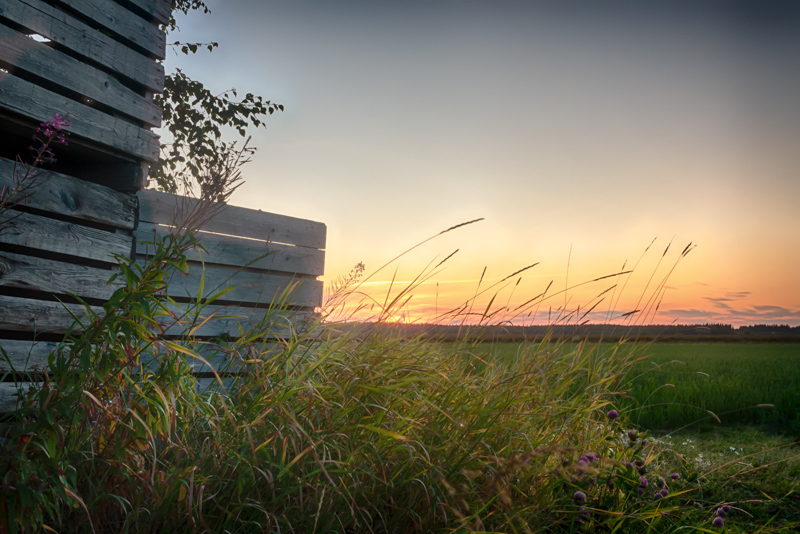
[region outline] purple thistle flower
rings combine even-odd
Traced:
[[[638,471],[640,475],[644,475],[647,474],[648,471],[647,467],[642,466],[642,467],[639,468]]]
[[[579,458],[579,463],[581,462],[585,462],[586,464],[590,463],[590,459],[585,455]]]
[[[726,513],[732,508],[728,505],[724,505],[722,508]]]
[[[619,417],[619,413],[617,410],[613,409],[611,410],[610,410],[606,413],[606,417],[610,420],[614,420],[618,418]]]
[[[579,490],[574,493],[573,498],[576,502],[580,504],[585,503],[586,499],[586,494],[583,492]]]
[[[598,456],[596,454],[592,453],[587,453],[585,456],[590,462],[598,460]]]
[[[662,488],[664,489],[661,489],[659,493],[660,493],[662,497],[667,497],[670,493],[668,489],[666,488]]]
[[[639,480],[640,483],[638,484],[642,487],[645,488],[649,486],[649,483],[647,479],[643,476],[641,476]]]
[[[717,516],[722,518],[726,517],[727,513],[727,511],[722,507],[721,507],[717,509],[716,514]]]
[[[636,459],[634,462],[637,467],[641,467],[645,464],[644,463],[642,460]]]
[[[637,435],[636,437],[637,431],[634,429],[628,431],[628,437],[631,442],[636,442],[638,439]]]
[[[724,519],[721,517],[716,517],[712,522],[713,526],[718,527],[723,527],[725,523]]]
[[[643,439],[643,445],[647,446],[648,444],[649,446],[649,440],[645,439],[644,441]]]
[[[673,473],[669,475],[672,479],[676,480],[680,478],[680,474],[676,472]]]

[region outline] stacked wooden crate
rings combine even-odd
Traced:
[[[102,317],[102,304],[123,282],[122,278],[107,282],[119,270],[118,259],[133,258],[143,266],[155,250],[154,244],[182,222],[180,217],[199,201],[146,189],[136,194],[119,192],[54,172],[42,171],[25,202],[0,216],[0,343],[7,356],[0,358],[0,408],[7,409],[14,405],[13,395],[26,380],[34,379],[46,368],[48,356],[69,331],[77,335],[89,321],[86,306]],[[264,327],[263,337],[274,338],[285,334],[310,316],[322,300],[322,282],[316,279],[324,270],[325,224],[240,207],[219,205],[219,213],[196,234],[203,248],[189,251],[188,273],[174,271],[167,286],[174,317],[164,316],[162,328],[166,339],[183,339],[189,322],[202,325],[191,332],[194,340],[234,340],[246,332],[250,334]],[[213,363],[231,372],[237,355],[224,351],[214,355]],[[13,163],[0,161],[0,187],[13,184]],[[195,314],[192,304],[225,288],[232,288],[221,297]],[[199,376],[208,378],[213,371],[199,360],[190,360]]]
[[[119,257],[145,262],[154,249],[152,243],[169,231],[196,202],[179,196],[143,190],[148,165],[158,159],[159,139],[150,129],[161,125],[161,112],[151,97],[164,88],[165,33],[159,28],[170,19],[171,0],[0,0],[0,187],[14,188],[25,170],[13,161],[17,154],[26,159],[35,127],[59,114],[70,120],[68,147],[56,146],[56,171],[40,170],[25,200],[0,211],[0,344],[6,355],[0,359],[0,410],[13,407],[16,391],[28,380],[36,380],[46,367],[48,356],[69,331],[79,334],[88,306],[96,313],[122,281],[106,283],[117,270]],[[221,299],[200,310],[202,326],[192,332],[199,340],[231,339],[276,316],[286,325],[295,325],[321,304],[325,233],[325,224],[226,205],[198,234],[206,251],[192,251],[188,275],[175,273],[169,283],[169,295],[176,307],[190,307],[203,286],[203,297],[224,286],[234,286]],[[166,316],[165,336],[175,338],[181,335],[184,324]],[[199,374],[211,369],[197,367]]]
[[[158,160],[159,138],[148,128],[161,126],[161,109],[153,102],[152,95],[164,89],[164,69],[158,60],[165,59],[166,35],[158,26],[169,21],[170,0],[137,0],[117,3],[111,0],[0,0],[0,81],[0,118],[3,122],[0,156],[10,159],[28,148],[30,134],[37,123],[51,119],[57,113],[70,119],[71,148],[59,158],[59,169],[66,174],[108,185],[118,190],[134,191],[143,187],[148,163]]]

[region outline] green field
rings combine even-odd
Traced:
[[[654,343],[645,347],[643,355],[648,357],[635,364],[631,371],[630,399],[625,405],[632,410],[631,419],[646,428],[676,428],[691,424],[717,423],[727,426],[738,424],[769,424],[789,430],[800,426],[800,344],[689,343],[681,344],[664,344]],[[757,407],[770,404],[774,407]]]
[[[768,424],[784,431],[792,431],[800,427],[800,344],[744,343],[651,343],[638,346],[621,345],[616,352],[628,353],[636,360],[625,375],[620,388],[627,393],[619,398],[618,408],[641,428],[658,429],[676,429],[687,426],[700,427],[711,425]],[[517,358],[519,345],[509,343],[483,347],[500,359]],[[594,347],[594,360],[608,358],[615,346],[608,344],[599,344]],[[567,344],[556,350],[570,350],[574,346]]]

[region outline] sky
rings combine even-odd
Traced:
[[[519,323],[622,320],[659,323],[800,324],[800,50],[800,3],[765,1],[479,1],[409,0],[404,2],[207,0],[211,13],[183,15],[167,41],[220,42],[216,51],[188,57],[170,52],[164,65],[168,72],[178,68],[218,93],[230,88],[261,95],[286,107],[251,132],[258,151],[243,171],[245,182],[230,203],[317,221],[327,224],[325,282],[338,279],[362,261],[366,268],[358,291],[383,319],[422,322],[465,318]],[[477,219],[483,220],[443,233],[381,269],[402,252],[450,227]],[[380,311],[400,293],[400,306]],[[584,283],[634,268],[634,272]]]

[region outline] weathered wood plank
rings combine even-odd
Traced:
[[[115,261],[111,254],[130,256],[132,248],[132,238],[127,235],[109,232],[68,222],[51,219],[37,215],[9,210],[0,216],[0,226],[3,230],[0,234],[0,243],[22,246],[115,264]]]
[[[59,295],[73,294],[82,298],[109,299],[116,289],[124,286],[124,279],[120,278],[109,284],[108,282],[114,271],[7,252],[0,251],[0,287],[44,292]]]
[[[275,301],[280,294],[289,287],[295,287],[283,304],[292,306],[315,307],[321,305],[323,282],[313,279],[263,273],[241,271],[236,268],[223,267],[190,262],[187,274],[177,273],[171,276],[168,282],[168,295],[173,298],[189,297],[196,298],[199,291],[200,283],[203,277],[204,291],[203,297],[208,297],[224,288],[233,288],[222,296],[221,300],[245,305],[258,304],[268,304]],[[139,262],[144,264],[144,258],[139,258]],[[0,275],[0,285],[2,285],[2,275]],[[2,262],[2,253],[0,253],[0,262]]]
[[[151,100],[136,93],[122,84],[113,76],[77,60],[55,49],[0,24],[0,41],[4,46],[0,48],[0,60],[29,73],[50,81],[143,122],[149,126],[160,127],[162,113],[160,108]]]
[[[267,336],[288,336],[294,327],[300,325],[310,317],[310,313],[306,311],[294,310],[274,310],[233,306],[224,306],[210,305],[203,307],[199,314],[187,313],[185,307],[176,307],[170,304],[166,306],[175,316],[161,316],[157,318],[164,328],[164,335],[171,336],[179,336],[186,335],[208,337],[227,335],[235,338],[253,331],[256,327],[263,326],[262,335]]]
[[[0,0],[0,16],[12,21],[61,45],[155,92],[161,92],[164,87],[164,67],[155,61],[94,29],[62,11],[39,0]]]
[[[16,409],[17,405],[17,399],[16,395],[19,390],[26,391],[33,385],[39,386],[40,383],[21,382],[17,385],[12,382],[4,382],[0,384],[0,412],[6,412]]]
[[[206,264],[227,265],[237,267],[243,267],[315,276],[324,274],[324,251],[311,248],[292,246],[203,232],[198,232],[197,236],[200,242],[207,250],[207,254],[200,251],[188,255],[189,259],[199,261],[201,257]],[[153,254],[153,246],[145,243],[157,241],[169,232],[169,227],[140,222],[135,234],[137,255]]]
[[[0,108],[32,118],[38,122],[51,119],[56,113],[70,116],[70,133],[151,162],[157,161],[160,147],[158,136],[149,131],[65,97],[52,92],[9,74],[3,74],[0,84]]]
[[[239,337],[244,333],[250,333],[257,327],[262,328],[262,336],[289,336],[293,325],[300,325],[310,316],[309,312],[290,310],[275,310],[229,306],[206,306],[198,313],[168,303],[167,307],[172,314],[157,315],[156,319],[162,326],[164,336],[201,336],[210,337],[224,335]],[[25,298],[0,295],[0,330],[19,332],[51,333],[62,334],[66,332],[72,327],[72,332],[76,334],[82,333],[91,320],[83,306],[76,304],[34,300]],[[89,308],[100,317],[104,315],[103,308],[93,306]],[[76,323],[73,314],[80,320]]]
[[[151,16],[156,21],[160,24],[164,25],[168,24],[171,13],[171,0],[127,0],[132,4]]]
[[[56,0],[62,4],[67,5],[83,15],[90,18],[103,27],[147,51],[158,59],[164,60],[165,53],[166,34],[156,26],[111,0]]]
[[[260,366],[266,365],[276,357],[285,359],[284,345],[276,341],[265,341],[244,346],[228,343],[206,343],[182,344],[203,358],[201,359],[187,356],[187,363],[192,369],[194,373],[235,373],[251,371],[257,371]]]
[[[133,230],[138,202],[135,195],[119,193],[107,187],[88,182],[48,170],[36,169],[32,188],[28,190],[23,205],[53,213],[105,224],[128,230]],[[13,189],[24,171],[18,167],[16,179],[14,175],[14,162],[0,157],[0,188],[5,187]]]
[[[19,340],[0,340],[0,346],[7,355],[8,361],[0,355],[0,375],[12,372],[16,372],[22,375],[27,372],[41,370],[47,367],[49,354],[58,348],[59,343],[55,342],[50,342]]]
[[[63,334],[75,323],[75,319],[70,312],[80,319],[85,327],[89,321],[86,311],[81,305],[28,299],[24,298],[0,295],[0,330],[23,332],[50,333]],[[96,314],[103,314],[102,308],[96,307],[90,307]],[[84,330],[79,324],[72,332],[79,333]]]
[[[325,249],[326,227],[323,223],[234,206],[228,205],[201,229],[206,231],[273,242],[320,249]],[[197,204],[197,200],[147,189],[139,192],[140,206],[140,221],[163,224],[181,223],[180,219],[175,221],[179,206],[183,210],[189,210]]]

